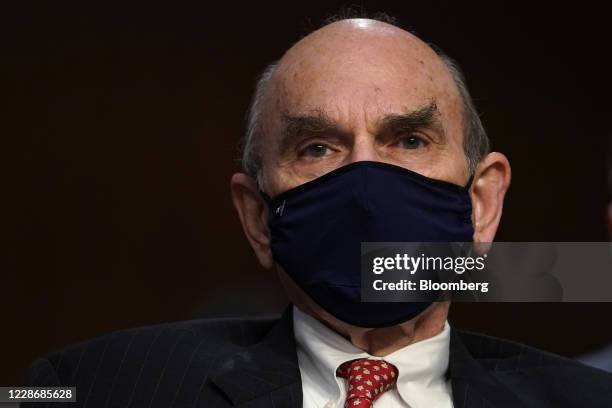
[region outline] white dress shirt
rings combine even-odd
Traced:
[[[317,320],[302,312],[294,305],[294,333],[296,341],[298,361],[302,382],[303,408],[343,408],[346,396],[346,380],[336,376],[336,370],[344,362],[359,358],[367,358],[380,359],[381,357],[372,356],[354,346],[347,340]],[[453,408],[450,382],[445,379],[449,358],[450,327],[446,321],[443,331],[434,337],[412,344],[385,356],[384,360],[396,366],[398,370],[398,378],[396,386],[383,394],[374,402],[374,407],[397,408]]]

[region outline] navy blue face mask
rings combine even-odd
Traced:
[[[471,242],[473,233],[471,218],[472,209],[469,188],[429,178],[404,168],[380,162],[360,161],[342,167],[283,193],[271,199],[264,194],[269,206],[268,224],[271,235],[271,249],[274,259],[305,292],[321,307],[340,320],[353,325],[370,328],[387,327],[410,320],[426,309],[432,302],[403,303],[361,302],[361,242]]]

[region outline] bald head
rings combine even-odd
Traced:
[[[431,48],[417,37],[399,28],[383,22],[365,19],[349,19],[330,24],[308,35],[286,52],[279,62],[278,68],[273,78],[278,91],[284,91],[290,94],[278,93],[282,96],[289,96],[293,98],[306,97],[314,91],[327,90],[326,94],[316,98],[319,100],[328,97],[327,93],[340,91],[350,93],[360,90],[365,91],[373,89],[383,91],[392,88],[421,95],[446,92],[449,98],[458,99],[458,93],[451,77],[444,63]],[[345,94],[334,94],[331,99],[341,99]],[[288,103],[299,101],[292,100]]]
[[[431,176],[462,184],[468,179],[471,168],[469,135],[474,123],[467,111],[473,108],[459,73],[452,64],[417,37],[393,25],[370,19],[348,19],[329,24],[305,37],[286,52],[278,63],[268,69],[258,87],[252,108],[244,155],[245,170],[271,187],[271,193],[283,191],[352,161],[369,160],[390,162]],[[485,138],[479,119],[477,125]]]

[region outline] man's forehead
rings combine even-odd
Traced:
[[[300,41],[285,54],[279,63],[274,80],[274,110],[305,113],[311,110],[323,110],[332,116],[336,113],[354,111],[367,112],[371,115],[404,111],[421,106],[434,99],[443,112],[457,95],[453,81],[444,64],[432,49],[415,36],[389,24],[368,20],[356,19],[334,23],[314,32]]]
[[[436,54],[429,46],[416,36],[398,27],[379,21],[364,19],[347,19],[327,25],[320,29],[313,32],[299,41],[286,52],[280,62],[289,64],[298,61],[306,61],[323,57],[353,55],[358,56],[364,54],[377,55],[371,51],[378,51],[379,56],[385,53],[399,55],[407,53],[414,57],[425,60],[435,58]]]

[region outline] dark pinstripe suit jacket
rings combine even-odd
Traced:
[[[115,407],[274,407],[302,407],[302,390],[293,334],[291,308],[278,320],[200,320],[121,331],[66,348],[34,363],[31,373],[31,385],[73,385],[77,387],[77,404],[65,404],[70,407],[108,408]],[[460,332],[452,329],[451,336],[449,375],[451,380],[455,408],[479,407],[555,407],[612,407],[612,376],[570,360],[518,344],[485,336]],[[57,402],[50,407],[62,407]]]

